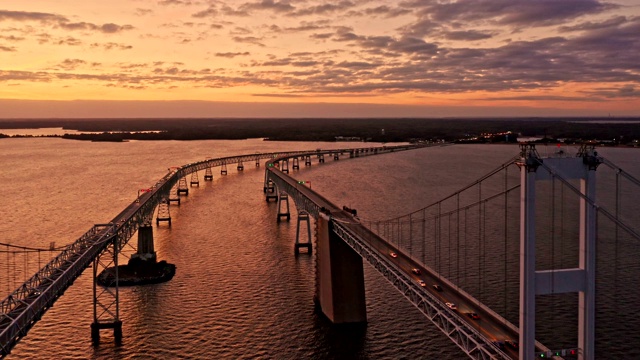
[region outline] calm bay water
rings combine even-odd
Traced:
[[[257,170],[249,163],[241,174],[231,167],[228,176],[221,176],[214,170],[214,182],[204,182],[200,173],[200,186],[192,189],[179,207],[171,207],[173,226],[153,227],[157,257],[177,265],[177,274],[169,283],[121,289],[121,314],[124,337],[122,346],[113,346],[111,333],[103,331],[100,346],[91,345],[89,326],[92,320],[91,270],[86,270],[10,354],[9,359],[121,359],[138,358],[161,359],[263,358],[268,359],[398,359],[463,359],[463,354],[370,266],[364,265],[368,316],[366,328],[335,328],[314,311],[314,256],[293,256],[296,226],[294,214],[290,223],[276,223],[276,205],[265,202],[262,190],[263,168]],[[211,157],[289,150],[362,146],[362,143],[284,143],[255,140],[235,141],[177,141],[113,143],[79,142],[57,139],[4,139],[0,141],[2,168],[0,175],[4,201],[0,226],[1,241],[27,246],[48,247],[53,240],[58,245],[70,243],[96,223],[107,222],[134,199],[138,189],[149,187],[166,173],[167,168]],[[384,219],[415,210],[467,184],[519,152],[516,146],[493,146],[469,145],[432,148],[328,163],[301,169],[296,175],[335,203],[357,208],[362,217]],[[632,312],[640,298],[638,287],[621,295],[621,305],[611,293],[598,297],[605,302],[599,320],[598,358],[640,357],[634,345],[640,344],[637,332],[624,334],[624,329],[639,327],[640,321],[618,315],[620,305]],[[599,152],[640,178],[639,154],[637,149],[603,149]],[[636,268],[623,262],[619,266],[633,285],[638,285]],[[7,285],[0,282],[1,293],[6,294]],[[602,281],[610,283],[609,272]]]

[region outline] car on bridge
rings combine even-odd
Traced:
[[[420,279],[421,280],[418,280],[419,285],[422,287],[426,287],[426,284],[424,280]]]
[[[392,258],[396,258],[398,257],[397,253],[393,252],[390,252],[389,254]]]
[[[436,291],[441,292],[443,291],[443,289],[440,285],[436,284],[434,284],[433,287]]]
[[[417,275],[421,275],[421,273],[420,269],[416,268],[412,268],[411,272],[412,270],[412,274],[413,273]]]
[[[518,349],[519,347],[518,342],[513,340],[507,339],[503,341],[505,342],[504,343],[513,349]]]
[[[449,308],[453,310],[457,310],[458,309],[456,304],[455,303],[447,302],[444,304]]]
[[[480,317],[477,313],[473,312],[469,312],[471,313],[467,313],[467,314],[471,319],[478,320],[480,319]]]

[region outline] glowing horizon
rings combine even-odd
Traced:
[[[323,110],[349,108],[348,114],[368,116],[384,109],[392,116],[426,116],[432,111],[443,116],[470,116],[474,114],[512,116],[592,115],[640,116],[640,70],[636,64],[640,47],[640,7],[632,1],[556,0],[461,0],[453,2],[364,0],[286,2],[270,0],[246,1],[185,0],[85,2],[35,0],[4,5],[0,10],[0,101],[0,117],[46,117],[47,106],[58,116],[74,116],[90,104],[106,104],[119,117],[126,117],[132,101],[139,101],[148,117],[163,116],[146,103],[158,102],[165,111],[175,112],[190,101],[211,102],[201,108],[200,116],[214,116],[217,109],[224,108],[229,114],[267,116],[266,109],[274,116],[324,115]],[[35,109],[24,104],[39,104]]]

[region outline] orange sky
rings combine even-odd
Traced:
[[[551,116],[555,115],[640,116],[640,35],[640,5],[637,1],[537,0],[387,1],[383,0],[293,1],[144,0],[66,1],[0,1],[0,117],[107,117],[326,116]]]

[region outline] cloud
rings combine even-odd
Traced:
[[[158,5],[166,6],[175,5],[190,5],[194,4],[194,3],[190,1],[178,0],[161,0],[163,1],[158,1]]]
[[[570,26],[563,26],[559,27],[559,32],[565,32],[586,31],[604,29],[608,28],[617,27],[627,22],[627,18],[624,16],[617,16],[604,21],[598,22],[593,22],[589,21],[580,23],[576,25]]]
[[[25,38],[23,37],[17,37],[13,35],[3,36],[5,35],[0,35],[0,39],[4,39],[3,40],[16,42],[25,40]]]
[[[153,10],[151,9],[136,8],[134,14],[134,15],[139,16],[144,16],[153,14]]]
[[[365,9],[363,13],[367,15],[380,16],[387,18],[391,18],[409,14],[411,14],[412,10],[404,8],[392,8],[386,5],[382,5],[377,7]]]
[[[217,16],[219,12],[218,11],[214,6],[210,6],[210,7],[206,9],[193,14],[191,16],[195,18],[200,18],[213,17]]]
[[[90,46],[94,48],[101,47],[106,50],[110,50],[114,49],[121,50],[128,50],[133,49],[133,46],[129,45],[112,42],[109,42],[105,43],[92,43]]]
[[[38,21],[48,23],[53,23],[68,22],[68,19],[60,15],[47,13],[35,12],[12,11],[4,10],[0,10],[0,21],[5,21],[9,20],[16,21]]]
[[[67,30],[88,30],[97,31],[105,33],[114,33],[133,29],[133,26],[129,25],[119,25],[111,23],[107,23],[102,25],[98,25],[86,22],[79,22],[73,23],[69,21],[69,19],[61,15],[48,13],[13,11],[0,10],[0,21],[18,21],[22,22],[27,21],[37,21]]]
[[[262,42],[261,43],[262,39],[256,37],[250,36],[243,37],[239,36],[233,36],[232,38],[235,42],[242,43],[247,43],[257,45],[261,47],[265,47],[265,46]]]
[[[280,2],[272,0],[261,0],[263,1],[252,3],[245,3],[239,8],[244,11],[250,11],[254,10],[263,11],[272,11],[275,13],[285,13],[293,11],[295,8],[289,2],[285,1],[280,1]]]
[[[56,39],[56,44],[59,45],[65,45],[74,46],[78,46],[82,44],[81,40],[71,37],[64,37],[66,38],[61,38],[57,40]]]
[[[583,91],[590,95],[602,96],[602,97],[611,99],[616,98],[640,98],[640,91],[637,91],[634,85],[624,85],[620,87],[599,88],[589,91]]]
[[[485,23],[491,23],[516,27],[534,27],[556,25],[586,15],[599,14],[619,7],[617,5],[596,0],[565,0],[561,1],[551,0],[539,0],[535,1],[525,0],[461,0],[454,2],[429,2],[418,0],[414,0],[406,3],[404,7],[410,7],[418,9],[421,16],[440,23],[462,22],[470,24]]]
[[[477,98],[473,100],[482,101],[497,101],[495,100],[504,101],[544,101],[579,102],[583,102],[604,101],[604,100],[591,97],[575,97],[563,96],[541,95],[528,95],[524,96],[514,96],[492,97]]]
[[[214,54],[216,57],[233,58],[240,56],[248,56],[251,54],[248,52],[230,52],[222,53],[218,52]]]
[[[365,36],[357,35],[349,28],[344,27],[337,30],[334,39],[335,41],[344,42],[354,42],[364,48],[390,51],[407,54],[426,55],[434,54],[439,47],[435,44],[426,42],[419,38],[408,36],[404,36],[398,39],[390,36]]]
[[[0,46],[0,51],[7,52],[12,52],[16,51],[16,48],[11,46],[12,47],[1,45]]]
[[[488,39],[494,36],[490,33],[472,30],[467,30],[465,31],[448,31],[444,32],[444,36],[447,40],[464,41],[474,41]]]
[[[290,16],[299,16],[322,15],[328,15],[348,10],[356,6],[356,4],[351,1],[344,0],[334,3],[325,3],[320,5],[312,6],[294,11],[289,13]]]
[[[86,61],[79,59],[65,59],[65,60],[57,65],[59,67],[65,70],[74,70],[78,67],[86,64]]]

